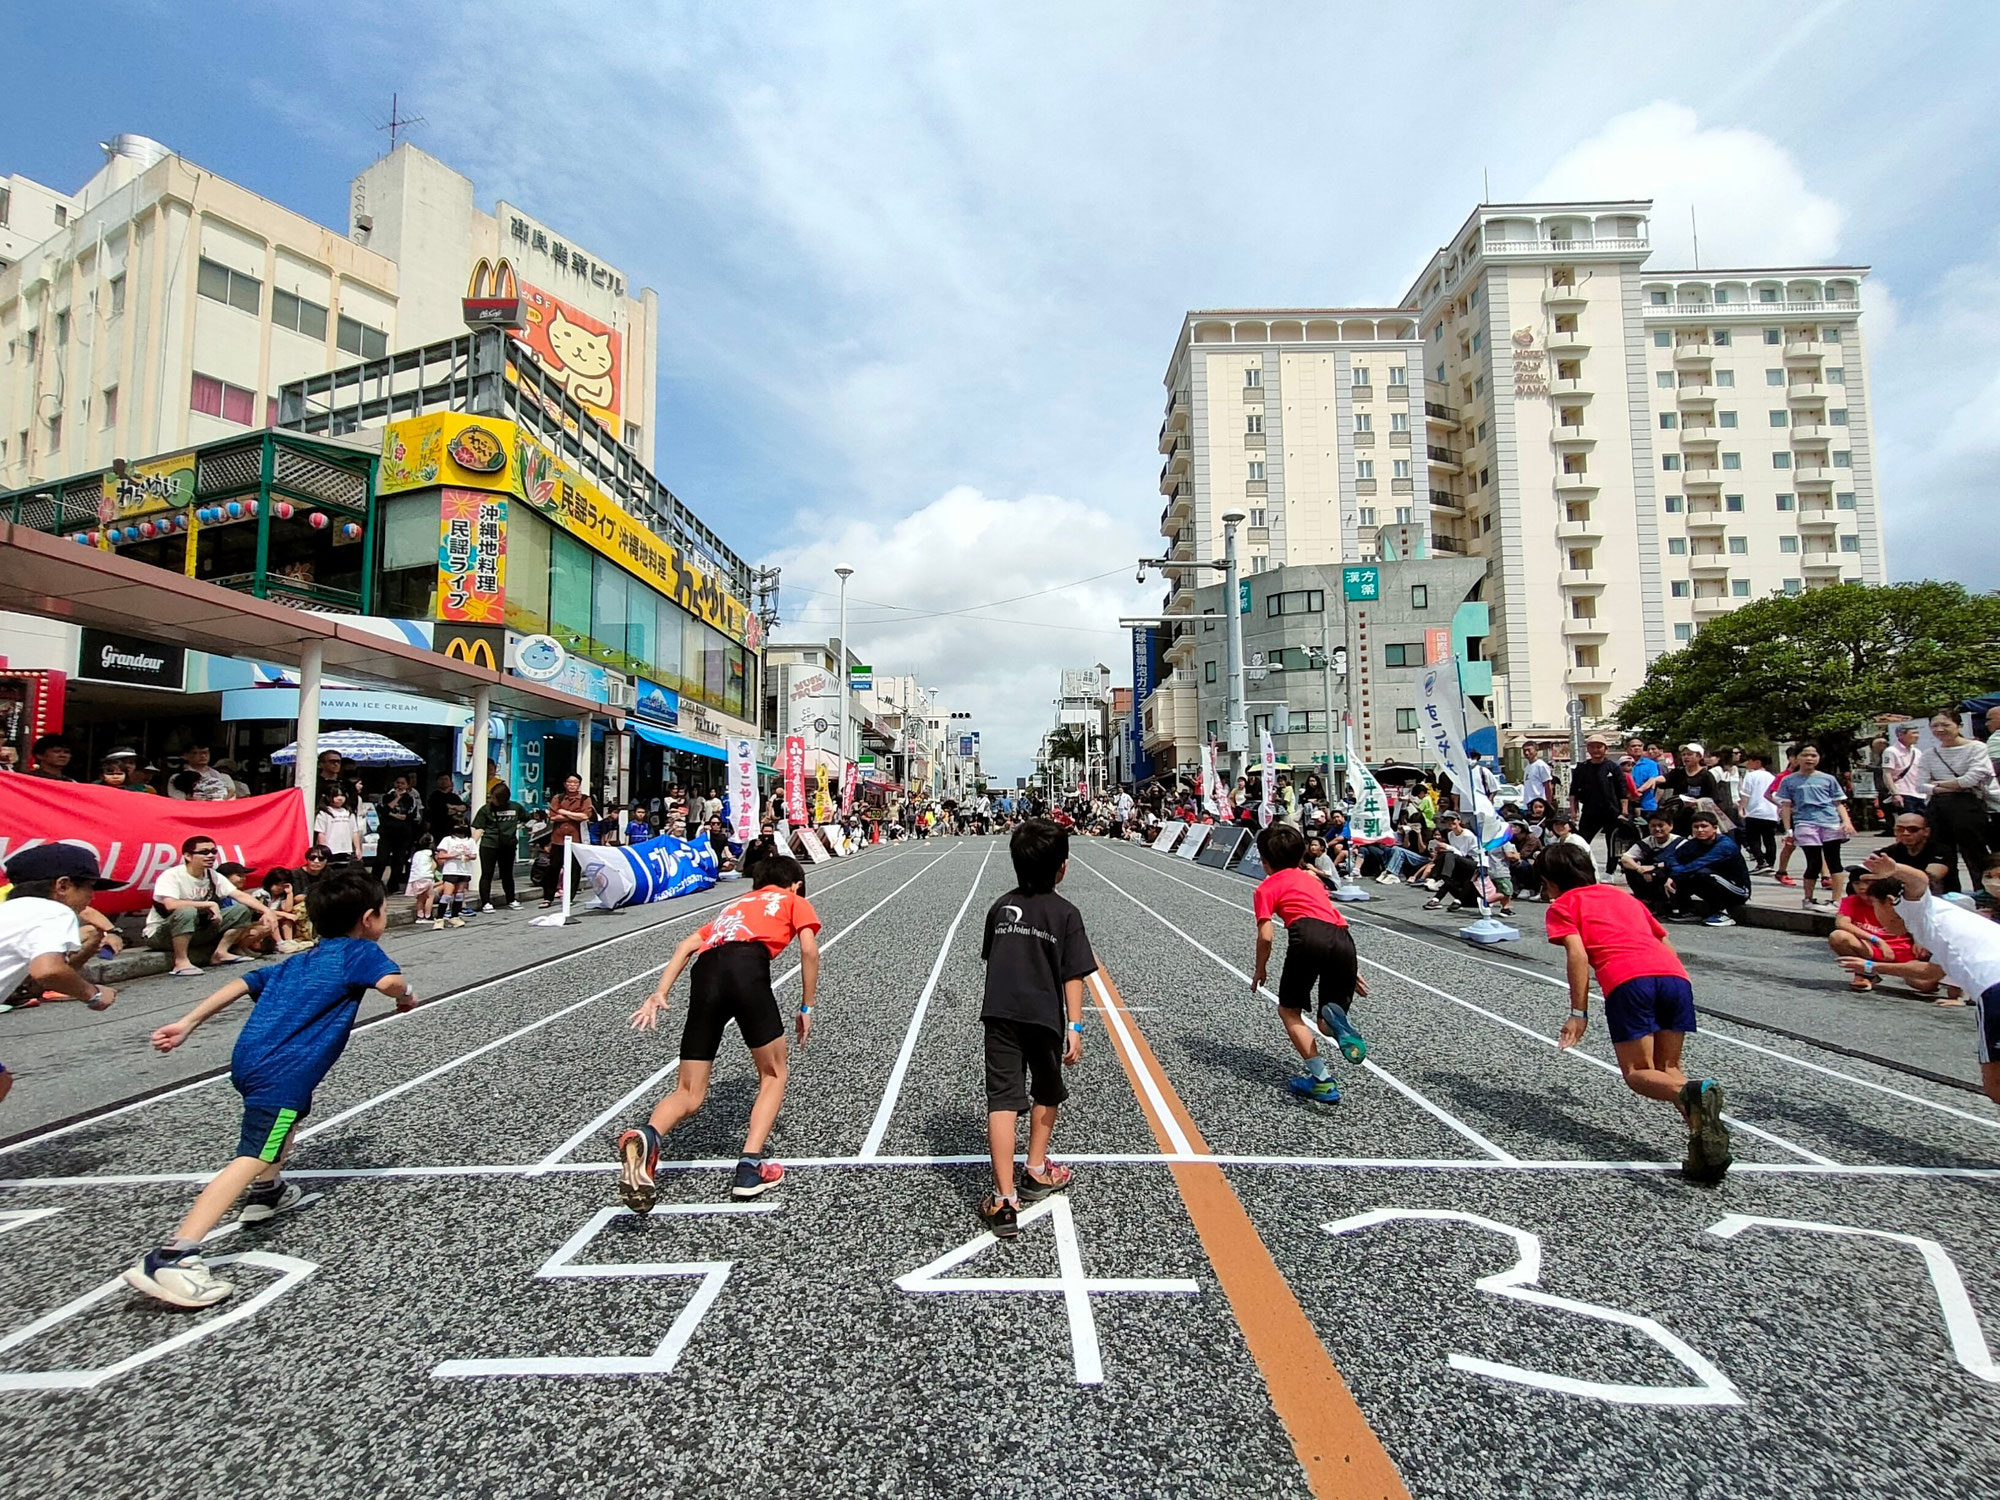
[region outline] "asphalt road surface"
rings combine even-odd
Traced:
[[[166,1311],[114,1281],[232,1150],[239,1117],[227,1081],[201,1083],[0,1152],[0,1492],[25,1496],[1092,1496],[1975,1497],[2000,1493],[2000,1112],[1966,1090],[1752,1027],[1706,1020],[1688,1062],[1728,1087],[1740,1165],[1714,1190],[1682,1181],[1678,1118],[1622,1087],[1600,1024],[1575,1054],[1552,1045],[1566,1005],[1533,908],[1522,944],[1468,951],[1406,891],[1352,912],[1371,995],[1356,1006],[1372,1065],[1340,1068],[1340,1104],[1303,1104],[1282,1089],[1293,1065],[1269,1002],[1250,993],[1249,882],[1129,845],[1080,842],[1066,883],[1104,966],[1055,1147],[1077,1178],[1007,1246],[984,1240],[973,1208],[985,1184],[979,1024],[981,917],[1012,882],[1003,842],[965,838],[874,852],[811,875],[826,954],[814,1043],[796,1063],[773,1148],[792,1175],[752,1212],[732,1211],[726,1189],[754,1079],[745,1053],[727,1038],[707,1108],[669,1141],[661,1207],[644,1223],[615,1207],[613,1140],[670,1082],[680,1003],[657,1035],[629,1031],[625,1019],[709,895],[671,922],[362,1030],[319,1093],[292,1172],[318,1199],[263,1230],[224,1230],[212,1253],[240,1292],[206,1313]],[[1690,946],[1699,1000],[1721,1011],[1780,1012],[1799,981]]]

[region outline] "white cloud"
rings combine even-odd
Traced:
[[[911,674],[940,690],[940,706],[975,713],[968,727],[981,730],[988,773],[1010,777],[1026,772],[1040,733],[1051,723],[1060,670],[1104,662],[1121,677],[1129,675],[1130,636],[1112,625],[1119,616],[1157,611],[1162,591],[1157,574],[1143,587],[1132,576],[1145,541],[1119,520],[1076,500],[1039,494],[1003,500],[960,486],[909,514],[886,520],[850,516],[803,544],[769,558],[784,569],[778,640],[827,639],[838,634],[837,565],[856,569],[848,585],[849,632],[857,655],[884,673]],[[1110,568],[1109,576],[1050,592],[1045,591]]]
[[[1811,191],[1791,153],[1770,138],[1753,130],[1702,126],[1694,110],[1682,104],[1660,100],[1614,117],[1592,136],[1558,159],[1532,191],[1530,199],[1593,198],[1652,198],[1654,205],[1651,227],[1655,267],[1682,268],[1694,259],[1692,205],[1698,225],[1702,263],[1716,267],[1824,264],[1836,255],[1844,213],[1836,201]]]

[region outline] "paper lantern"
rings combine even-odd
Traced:
[[[278,519],[290,519],[294,513],[294,508],[289,502],[281,500],[275,503],[274,513]]]
[[[88,546],[91,542],[91,537],[86,533],[78,533],[74,535],[73,540],[80,545]]]
[[[330,523],[330,519],[325,513],[314,511],[309,514],[309,523],[315,530],[324,530]]]
[[[232,502],[227,503],[226,510],[230,519],[240,519],[243,514],[243,508],[240,502]]]

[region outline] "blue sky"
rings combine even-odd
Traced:
[[[5,168],[71,188],[96,169],[98,140],[136,130],[323,223],[344,225],[347,180],[382,149],[390,93],[426,120],[412,138],[472,177],[483,206],[504,195],[594,245],[662,296],[660,474],[743,552],[785,561],[787,635],[829,627],[833,563],[852,561],[855,644],[881,668],[915,667],[978,717],[999,770],[1021,770],[1064,665],[1125,662],[1114,614],[1158,602],[1121,561],[1156,546],[1159,382],[1183,310],[1195,306],[1392,302],[1478,199],[1484,170],[1499,201],[1558,191],[1656,197],[1655,241],[1671,247],[1696,202],[1706,264],[1838,260],[1872,265],[1868,332],[1892,573],[2000,586],[1991,499],[2000,458],[1999,33],[1978,5],[1693,3],[1641,11],[1587,4],[1269,7],[1198,5],[673,5],[403,4],[74,4],[11,19]],[[1104,573],[1108,579],[969,615],[939,615]]]

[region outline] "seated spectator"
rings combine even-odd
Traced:
[[[304,921],[304,894],[296,887],[293,875],[289,869],[278,867],[268,871],[256,895],[275,916],[273,931],[275,951],[285,953],[301,951],[311,945],[299,938],[300,927]],[[222,867],[225,874],[229,867]]]
[[[94,853],[75,844],[38,844],[19,852],[7,862],[5,874],[12,890],[0,908],[0,1008],[10,1008],[15,991],[24,987],[30,999],[80,1000],[99,1012],[112,1005],[116,991],[85,978],[80,969],[98,953],[105,932],[98,925],[82,920],[96,891],[118,885],[102,876]],[[12,1084],[12,1075],[0,1067],[0,1099],[4,1099]]]
[[[1544,844],[1569,843],[1588,851],[1592,846],[1577,832],[1571,815],[1565,811],[1555,810],[1550,813],[1548,821],[1548,836],[1544,839]]]
[[[1960,889],[1953,852],[1934,834],[1926,812],[1905,810],[1895,818],[1893,832],[1894,842],[1882,850],[1899,864],[1924,870],[1929,879],[1932,892],[1940,895]]]
[[[1737,925],[1737,914],[1750,897],[1751,881],[1748,866],[1735,840],[1721,831],[1716,812],[1706,810],[1693,813],[1691,835],[1670,848],[1660,861],[1666,876],[1664,888],[1670,907],[1669,921],[1700,921],[1715,928]]]
[[[1318,879],[1330,892],[1340,885],[1339,873],[1334,862],[1330,857],[1324,840],[1318,837],[1307,839],[1305,868]]]
[[[164,871],[154,883],[152,907],[146,920],[145,939],[152,950],[172,953],[175,976],[200,976],[202,963],[229,964],[249,961],[235,950],[239,941],[262,922],[276,926],[271,912],[258,898],[242,891],[214,869],[219,853],[213,838],[203,835],[192,835],[182,844],[183,862]]]
[[[1883,979],[1901,979],[1922,996],[1937,996],[1944,978],[1944,968],[1930,961],[1931,953],[1914,942],[1892,898],[1900,894],[1900,882],[1894,878],[1875,880],[1857,867],[1849,892],[1838,909],[1835,928],[1827,942],[1843,969],[1850,973],[1850,988],[1857,992],[1872,992]]]
[[[1423,906],[1426,911],[1448,906],[1453,911],[1480,904],[1476,883],[1480,870],[1480,854],[1477,836],[1465,828],[1458,812],[1443,812],[1438,815],[1439,836],[1433,843],[1433,878],[1439,882],[1438,893]]]
[[[1642,901],[1656,916],[1664,916],[1670,907],[1665,889],[1668,877],[1664,864],[1667,855],[1677,842],[1674,832],[1674,813],[1666,808],[1659,808],[1647,815],[1645,836],[1622,853],[1619,862],[1631,894]]]

